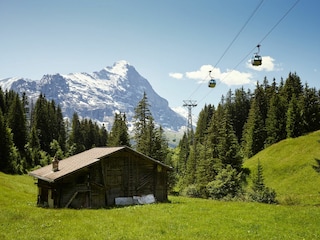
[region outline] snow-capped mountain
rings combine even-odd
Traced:
[[[3,90],[10,89],[20,93],[25,92],[34,102],[41,92],[47,99],[53,100],[60,105],[65,117],[72,118],[73,113],[77,112],[80,117],[92,119],[105,124],[109,130],[112,125],[115,112],[118,111],[126,114],[129,125],[132,121],[134,113],[134,109],[142,98],[144,92],[146,92],[151,112],[156,122],[164,128],[178,130],[187,123],[185,118],[171,109],[168,104],[167,100],[159,96],[153,89],[149,82],[138,73],[134,67],[125,61],[118,61],[111,67],[106,67],[99,71],[91,73],[79,73],[44,75],[41,80],[33,80],[22,78],[9,78],[0,80],[0,85]]]

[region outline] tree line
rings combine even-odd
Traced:
[[[302,85],[300,77],[295,73],[289,73],[286,80],[281,79],[279,86],[274,78],[271,84],[266,77],[262,83],[257,83],[253,92],[241,88],[234,91],[229,90],[226,96],[222,96],[221,102],[216,106],[206,104],[199,114],[197,125],[195,129],[184,134],[178,146],[174,151],[172,158],[172,164],[175,170],[174,176],[176,184],[174,190],[186,195],[200,197],[220,199],[230,199],[244,196],[243,187],[249,173],[248,169],[243,168],[243,160],[251,157],[268,146],[287,138],[293,138],[320,129],[320,92],[315,88],[310,88],[308,84]],[[261,183],[262,175],[262,166],[258,165],[257,185],[251,191],[261,191],[255,194],[251,193],[252,199],[260,199],[261,194],[265,196],[261,201],[272,202],[276,194]]]
[[[0,88],[0,134],[1,138],[0,147],[0,171],[13,174],[22,174],[33,168],[50,164],[54,155],[60,159],[68,157],[94,147],[111,146],[131,146],[132,139],[129,134],[127,122],[125,113],[115,113],[113,125],[109,133],[106,129],[104,125],[100,126],[95,122],[90,119],[84,118],[80,118],[75,112],[71,120],[63,118],[61,107],[52,100],[47,100],[43,94],[40,94],[35,103],[29,103],[26,94],[20,95],[12,90],[4,91]],[[162,160],[167,158],[168,144],[164,136],[163,129],[155,125],[153,118],[150,112],[146,94],[144,93],[143,97],[136,107],[135,121],[134,148],[139,151],[153,158]]]
[[[290,73],[285,81],[282,78],[279,85],[274,78],[271,84],[266,77],[262,83],[257,83],[255,89],[245,91],[243,87],[227,93],[216,107],[210,104],[204,106],[199,115],[196,128],[185,132],[177,147],[170,150],[163,128],[155,123],[151,113],[146,92],[135,108],[133,131],[132,136],[129,135],[126,113],[115,113],[114,122],[110,131],[89,119],[81,119],[75,112],[71,120],[64,119],[60,106],[46,99],[41,93],[34,105],[29,103],[25,93],[21,96],[13,91],[0,91],[0,171],[8,173],[23,173],[32,168],[49,164],[55,154],[60,159],[76,154],[93,147],[106,146],[120,146],[127,145],[144,154],[174,167],[174,171],[169,174],[169,188],[174,192],[188,196],[221,199],[230,199],[248,197],[252,200],[271,203],[275,201],[275,192],[264,185],[262,167],[259,162],[257,169],[257,173],[254,177],[252,191],[248,194],[244,193],[243,187],[250,172],[242,167],[244,159],[251,157],[268,146],[287,138],[297,137],[309,132],[320,130],[320,91],[315,88],[310,88],[308,84],[302,85],[300,78],[296,73]]]

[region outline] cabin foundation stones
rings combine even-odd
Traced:
[[[159,161],[158,161],[136,151],[126,146],[122,147],[110,147],[94,148],[70,157],[60,161],[54,156],[52,164],[30,172],[29,175],[37,179],[38,190],[37,205],[52,208],[101,208],[116,205],[143,204],[168,201],[167,192],[168,171],[173,169]]]

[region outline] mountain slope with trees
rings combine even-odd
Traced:
[[[40,94],[33,108],[29,109],[25,95],[20,96],[12,90],[3,92],[0,87],[0,133],[2,138],[0,144],[0,171],[13,174],[21,174],[35,167],[42,166],[49,164],[54,156],[60,159],[82,152],[93,147],[112,146],[131,146],[131,140],[128,131],[128,124],[125,113],[115,113],[114,120],[110,133],[108,133],[104,125],[99,125],[91,119],[85,118],[80,118],[76,112],[73,115],[71,122],[64,118],[60,106],[53,101],[47,100],[44,95]],[[161,126],[157,127],[151,113],[146,92],[135,109],[134,144],[134,148],[144,154],[160,161],[166,161],[168,153],[168,144]],[[26,117],[29,111],[31,118]]]
[[[295,73],[289,73],[286,80],[281,79],[280,84],[276,83],[274,78],[271,85],[266,77],[260,85],[258,81],[253,92],[242,89],[236,89],[234,93],[230,90],[221,100],[218,106],[206,105],[200,113],[195,133],[191,132],[183,137],[173,154],[172,163],[175,168],[177,180],[175,191],[191,196],[197,196],[228,199],[238,197],[243,197],[245,180],[251,173],[243,165],[244,160],[252,157],[269,146],[288,138],[294,138],[320,129],[320,91],[315,88],[310,88],[307,83],[303,86],[300,77]]]

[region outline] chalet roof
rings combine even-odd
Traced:
[[[29,175],[42,180],[50,182],[53,182],[67,175],[90,165],[101,160],[103,158],[107,156],[115,153],[119,151],[128,151],[134,154],[138,154],[142,158],[148,161],[151,161],[168,169],[172,168],[156,160],[134,150],[126,146],[120,147],[97,147],[72,156],[65,159],[59,161],[59,171],[52,171],[52,164],[43,167],[35,170],[29,173]]]

